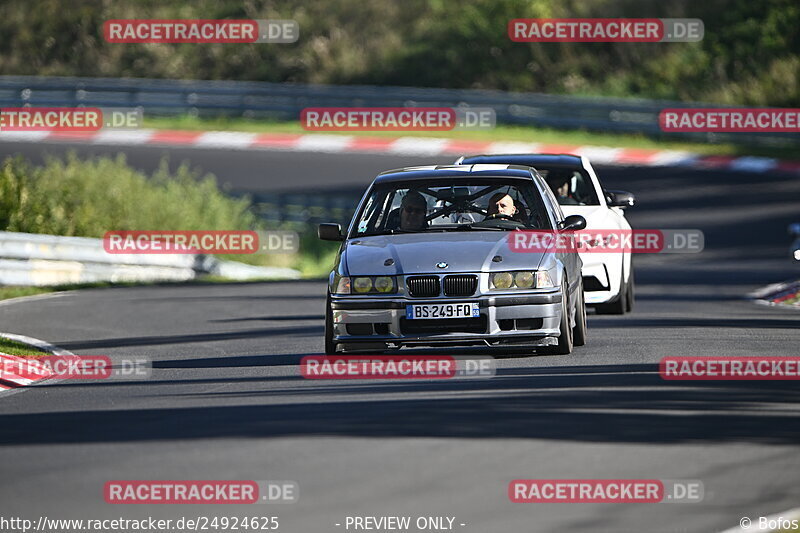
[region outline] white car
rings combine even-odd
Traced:
[[[634,196],[629,192],[605,190],[587,157],[562,154],[507,154],[503,155],[482,155],[461,157],[455,163],[464,165],[489,163],[533,166],[546,180],[556,196],[565,215],[580,215],[587,220],[586,230],[617,230],[630,231],[631,227],[625,217],[624,209],[634,205]],[[594,307],[599,314],[623,314],[632,310],[634,302],[634,278],[630,252],[613,253],[579,253],[583,263],[582,272],[586,305]]]

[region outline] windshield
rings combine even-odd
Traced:
[[[461,179],[456,180],[417,180],[410,182],[393,182],[377,186],[373,189],[359,214],[351,237],[400,233],[456,231],[511,231],[517,229],[552,229],[539,193],[532,181],[525,180],[481,179]]]
[[[535,167],[544,178],[560,205],[578,205],[582,206],[595,205],[600,205],[592,180],[583,169],[560,166],[545,166],[535,165]]]

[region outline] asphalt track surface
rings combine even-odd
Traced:
[[[81,518],[278,515],[282,531],[301,533],[343,532],[345,516],[455,516],[456,531],[483,533],[574,531],[623,532],[714,532],[736,525],[743,515],[754,519],[796,507],[800,501],[800,393],[797,382],[665,382],[659,378],[656,363],[665,355],[799,355],[800,312],[756,305],[743,297],[752,290],[799,274],[787,259],[786,225],[798,216],[800,181],[789,176],[659,168],[601,168],[606,187],[633,190],[639,203],[629,214],[635,228],[697,228],[705,231],[706,251],[695,255],[636,256],[637,302],[634,314],[621,317],[589,315],[589,342],[567,357],[503,352],[495,379],[426,382],[310,381],[299,377],[299,359],[322,350],[324,283],[320,281],[95,289],[0,306],[0,329],[41,338],[80,354],[143,355],[155,360],[152,379],[137,381],[63,381],[0,396],[0,516]],[[447,159],[372,155],[189,150],[171,150],[170,161],[188,160],[239,190],[362,190],[378,170]],[[299,483],[301,500],[297,504],[245,506],[113,506],[103,502],[103,483],[117,479],[228,479],[291,480]],[[705,484],[705,501],[693,504],[513,504],[507,498],[508,482],[515,479],[693,479]],[[66,145],[0,144],[0,155],[21,152],[38,159],[45,150],[58,154]],[[127,149],[130,163],[152,170],[165,149]],[[76,148],[79,154],[116,153],[119,147]],[[497,353],[444,350],[435,353]]]

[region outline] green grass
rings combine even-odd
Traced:
[[[29,296],[53,292],[59,289],[52,287],[38,287],[16,286],[2,286],[0,289],[0,300]]]
[[[25,357],[39,357],[47,355],[50,355],[50,353],[23,343],[11,340],[4,337],[0,337],[0,353]]]
[[[547,144],[588,145],[645,149],[678,150],[710,155],[748,155],[797,159],[797,149],[788,148],[755,147],[748,145],[699,143],[695,142],[662,141],[640,135],[591,132],[583,130],[557,130],[522,126],[500,125],[490,130],[430,132],[338,132],[344,135],[387,137],[410,136],[482,141],[534,142]],[[201,118],[185,115],[176,117],[145,117],[143,126],[147,128],[201,131],[237,131],[255,133],[290,133],[294,134],[315,133],[304,130],[298,121],[283,122],[229,117]]]

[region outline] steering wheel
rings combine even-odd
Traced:
[[[516,219],[513,218],[513,216],[501,213],[496,213],[491,215],[490,215],[486,218],[489,219],[500,219],[514,221],[516,222]]]

